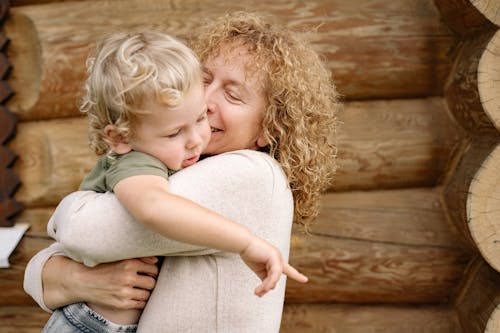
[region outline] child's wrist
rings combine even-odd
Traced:
[[[247,231],[246,240],[243,247],[240,251],[237,252],[241,255],[242,255],[247,251],[256,240],[258,240],[258,237],[254,234],[248,230]]]

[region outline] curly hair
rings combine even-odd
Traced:
[[[95,53],[87,59],[87,65],[88,77],[85,83],[83,96],[80,107],[80,111],[87,114],[89,123],[89,145],[98,156],[109,152],[109,145],[104,134],[104,127],[109,124],[115,125],[120,132],[126,137],[134,136],[134,122],[140,114],[148,113],[150,111],[141,109],[146,100],[152,98],[167,107],[176,107],[181,103],[184,96],[195,82],[201,84],[202,80],[201,65],[195,53],[179,40],[164,33],[152,31],[129,33],[115,33],[107,36],[98,43]]]
[[[269,143],[268,151],[281,165],[288,179],[294,198],[294,222],[304,225],[306,229],[318,214],[320,193],[329,187],[336,169],[336,131],[338,126],[337,115],[340,105],[338,95],[331,78],[331,74],[318,54],[300,33],[291,31],[270,21],[261,14],[245,12],[233,12],[207,23],[200,29],[190,45],[197,53],[202,63],[222,52],[227,52],[228,47],[245,46],[255,61],[247,65],[246,71],[252,71],[264,78],[267,103],[263,118],[263,131]]]

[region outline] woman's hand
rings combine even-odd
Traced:
[[[241,257],[246,264],[248,266],[253,270],[262,281],[262,282],[255,290],[255,294],[260,297],[275,288],[282,274],[286,275],[290,278],[302,283],[306,283],[308,279],[307,277],[299,272],[293,267],[284,261],[280,251],[276,247],[257,237],[253,237],[249,244],[240,254]]]
[[[149,257],[137,259],[129,259],[111,263],[100,264],[94,267],[87,267],[68,258],[61,256],[54,256],[46,262],[42,274],[45,305],[53,309],[76,302],[86,302],[117,309],[143,309],[156,283],[156,278],[158,274],[158,268],[155,264],[159,260],[155,257]]]

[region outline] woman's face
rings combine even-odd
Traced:
[[[208,119],[212,132],[210,141],[203,153],[212,155],[242,149],[251,149],[256,150],[267,145],[262,133],[262,121],[266,103],[263,87],[259,75],[246,75],[245,71],[246,65],[252,58],[244,47],[238,47],[227,54],[223,51],[216,57],[209,57],[204,64],[204,72],[205,94],[208,111]]]

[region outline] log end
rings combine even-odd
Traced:
[[[496,1],[488,0],[471,0],[472,5],[491,22],[498,26],[500,26],[500,2]]]
[[[500,29],[493,36],[487,45],[479,61],[478,68],[478,89],[481,102],[484,111],[496,128],[496,129],[500,131]]]
[[[492,313],[487,323],[486,330],[485,328],[485,333],[493,333],[500,332],[500,303]]]
[[[485,160],[477,171],[470,185],[467,201],[467,208],[468,224],[471,235],[483,257],[494,269],[500,272],[500,212],[499,208],[500,196],[500,144],[498,144]]]
[[[32,21],[26,16],[12,9],[10,13],[9,19],[5,22],[4,29],[6,36],[11,40],[7,50],[7,57],[12,65],[12,69],[8,79],[9,84],[15,94],[7,103],[10,110],[22,118],[21,115],[34,106],[39,97],[41,88],[42,76],[42,60],[39,36]]]

